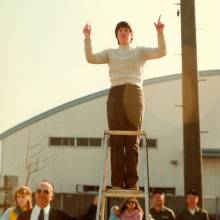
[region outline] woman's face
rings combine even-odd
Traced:
[[[129,28],[125,27],[121,27],[120,29],[119,27],[117,34],[117,38],[119,42],[120,45],[126,45],[130,43],[132,38],[133,33],[131,32]]]
[[[27,206],[27,204],[29,200],[29,196],[28,195],[20,194],[18,193],[16,198],[18,206],[22,209],[25,209]]]
[[[129,199],[127,202],[127,206],[128,210],[132,210],[136,208],[136,201],[133,199]]]

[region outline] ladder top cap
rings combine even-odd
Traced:
[[[125,135],[130,136],[134,135],[132,136],[138,135],[142,135],[146,136],[146,131],[142,130],[144,131],[131,131],[117,130],[105,130],[104,134],[105,132],[105,134],[116,135]]]
[[[139,190],[117,190],[109,189],[104,192],[104,193],[106,197],[117,197],[115,198],[124,197],[122,198],[132,197],[143,198],[145,197],[144,192],[143,192]]]

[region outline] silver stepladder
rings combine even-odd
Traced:
[[[130,131],[110,130],[106,130],[104,133],[103,154],[103,158],[101,170],[101,174],[99,188],[98,201],[96,217],[96,220],[106,220],[107,211],[106,200],[109,197],[123,198],[133,197],[140,198],[144,198],[145,200],[145,212],[146,220],[148,220],[151,218],[149,214],[149,183],[148,158],[148,154],[147,143],[146,132],[144,131]],[[137,136],[137,135],[142,139],[143,143],[143,164],[145,169],[144,170],[144,192],[139,190],[119,190],[107,189],[106,185],[107,179],[107,168],[108,164],[109,148],[109,143],[110,135],[116,135],[133,136]]]

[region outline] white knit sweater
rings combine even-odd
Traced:
[[[85,52],[86,58],[89,63],[96,64],[109,64],[109,72],[111,84],[111,87],[126,84],[133,84],[142,87],[143,77],[141,70],[141,68],[147,60],[154,59],[161,57],[166,55],[166,47],[163,33],[162,35],[158,35],[158,47],[154,48],[144,47],[139,47],[133,48],[129,45],[125,46],[120,46],[116,49],[107,49],[102,51],[98,53],[93,53],[91,43],[91,39],[84,39]]]

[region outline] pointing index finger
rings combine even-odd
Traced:
[[[161,15],[159,15],[158,22],[158,23],[162,22],[159,20],[161,19]]]

